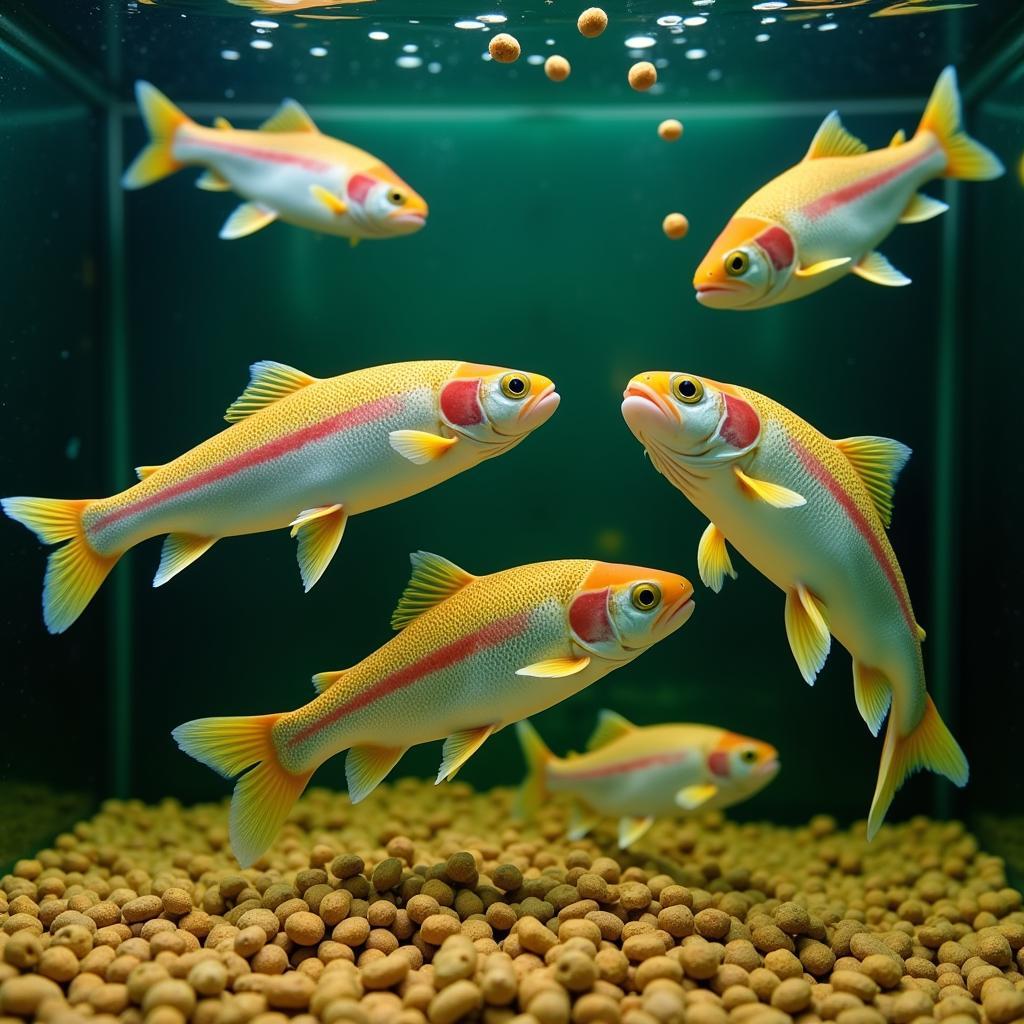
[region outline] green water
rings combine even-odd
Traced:
[[[407,576],[407,553],[423,547],[479,573],[547,558],[594,557],[672,569],[694,579],[702,517],[652,470],[618,413],[623,384],[643,368],[674,368],[747,385],[776,398],[831,436],[886,434],[915,449],[897,489],[892,539],[923,625],[930,690],[972,762],[972,784],[959,793],[928,775],[904,787],[891,816],[923,812],[997,821],[1021,806],[1021,459],[1017,396],[1024,327],[1017,285],[1024,192],[1017,168],[1024,148],[1024,23],[1017,2],[989,0],[962,9],[882,0],[755,10],[752,3],[608,3],[611,26],[599,40],[582,40],[569,3],[495,3],[486,11],[446,2],[407,0],[268,14],[214,0],[153,4],[7,3],[0,15],[0,315],[1,493],[103,496],[130,483],[132,465],[164,463],[218,430],[253,361],[274,358],[320,376],[408,358],[454,358],[534,369],[555,379],[564,400],[554,420],[514,451],[413,499],[354,519],[324,580],[304,596],[285,533],[227,540],[162,590],[150,588],[159,548],[152,540],[123,560],[84,617],[63,637],[46,636],[37,607],[44,553],[19,526],[3,524],[4,733],[0,785],[27,807],[79,793],[193,799],[225,795],[229,786],[176,749],[169,729],[190,717],[290,710],[311,698],[310,674],[356,662],[389,638],[388,617]],[[851,278],[799,303],[743,315],[698,307],[689,284],[696,264],[733,209],[760,184],[797,160],[829,109],[873,147],[915,124],[939,69],[958,65],[969,127],[1010,169],[998,182],[929,188],[953,204],[945,218],[896,230],[883,249],[914,285],[888,290]],[[785,639],[782,594],[738,558],[739,578],[716,597],[699,584],[692,622],[639,661],[535,720],[556,751],[581,746],[602,706],[643,723],[696,720],[770,740],[781,750],[781,777],[735,814],[795,822],[821,810],[849,820],[866,815],[880,752],[853,707],[849,657],[836,645],[813,691],[800,682]],[[197,119],[254,126],[287,95],[306,103],[321,129],[381,156],[430,201],[430,223],[419,235],[358,246],[279,224],[237,243],[216,238],[236,199],[197,191],[188,172],[135,194],[121,193],[118,176],[145,139],[130,93],[134,78],[149,78]],[[492,738],[461,775],[477,786],[517,781],[523,768],[512,733]],[[482,13],[503,14],[524,50],[512,68],[481,59],[495,25],[455,28]],[[624,72],[636,58],[664,62],[652,94],[631,93]],[[397,774],[434,774],[440,746],[410,751]],[[528,57],[565,53],[574,74],[557,86]],[[670,209],[690,217],[690,236],[670,243],[659,228]],[[668,115],[687,125],[682,142],[666,146],[654,129]],[[340,757],[317,773],[319,784],[343,785]],[[31,846],[56,828],[42,810]]]

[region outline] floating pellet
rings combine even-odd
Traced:
[[[488,52],[493,59],[500,63],[513,63],[520,57],[521,49],[518,39],[507,33],[499,33],[491,38],[488,45]]]
[[[650,89],[657,81],[657,70],[651,62],[641,61],[631,65],[627,76],[629,84],[634,90],[642,92]]]
[[[665,141],[671,142],[676,141],[681,138],[684,130],[682,123],[678,119],[671,118],[663,120],[659,125],[657,130],[659,137]]]
[[[571,66],[569,61],[564,56],[553,54],[546,59],[544,66],[545,73],[550,80],[554,82],[561,82],[568,78],[571,72]]]

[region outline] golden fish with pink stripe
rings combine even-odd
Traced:
[[[874,736],[889,716],[878,779],[868,821],[869,839],[878,831],[894,795],[908,774],[926,767],[963,787],[968,779],[967,761],[927,693],[921,648],[924,632],[916,622],[904,577],[885,531],[891,520],[894,481],[910,455],[908,447],[887,438],[868,436],[831,440],[784,407],[757,392],[690,374],[658,371],[640,374],[629,382],[621,409],[628,425],[648,453],[652,464],[710,520],[697,549],[700,578],[717,593],[726,576],[735,576],[726,541],[785,593],[785,624],[791,649],[803,678],[811,685],[826,661],[833,635],[852,655],[856,706]]]
[[[866,145],[844,129],[836,112],[827,115],[803,160],[758,190],[737,210],[697,268],[693,281],[698,301],[708,307],[751,310],[802,298],[851,273],[877,285],[902,286],[911,282],[878,251],[877,246],[898,224],[919,223],[943,213],[948,205],[918,191],[932,179],[991,180],[1004,172],[997,157],[962,131],[960,102],[954,68],[948,67],[940,74],[915,135],[909,140],[899,131],[887,148],[868,152]]]
[[[246,199],[229,217],[219,233],[224,240],[247,236],[278,220],[316,231],[349,238],[353,244],[364,238],[383,238],[409,234],[423,228],[429,210],[425,201],[385,163],[361,149],[321,133],[303,107],[289,99],[257,130],[236,130],[222,118],[211,129],[195,123],[149,82],[136,82],[136,98],[151,139],[122,177],[125,189],[145,187],[190,165],[206,168],[195,184],[206,191],[233,191]]]
[[[250,865],[267,849],[316,768],[337,753],[348,749],[345,768],[351,802],[363,800],[387,775],[410,746],[445,738],[437,783],[451,778],[492,733],[568,698],[634,658],[685,624],[693,609],[691,584],[679,575],[653,569],[588,560],[563,560],[527,565],[477,577],[438,556],[420,551],[412,556],[413,575],[391,619],[399,635],[351,668],[313,676],[319,696],[294,712],[248,717],[199,719],[180,726],[172,733],[182,749],[228,778],[243,774],[235,787],[230,816],[231,847],[242,866]]]
[[[123,552],[149,538],[167,534],[153,586],[161,586],[201,556],[220,538],[286,528],[298,539],[298,562],[306,592],[316,583],[337,551],[349,517],[417,494],[517,445],[553,414],[560,400],[552,382],[541,375],[474,363],[438,360],[388,364],[321,380],[279,362],[254,363],[248,387],[224,414],[231,426],[166,465],[138,467],[140,482],[113,497],[91,500],[14,497],[1,500],[5,513],[35,532],[43,544],[64,544],[50,556],[43,591],[44,622],[51,633],[63,632],[77,619]]]
[[[577,841],[593,830],[602,818],[617,817],[619,848],[628,848],[646,833],[657,818],[730,807],[752,796],[774,779],[779,769],[778,753],[772,745],[713,726],[675,723],[637,727],[618,713],[604,710],[583,754],[558,759],[527,720],[515,726],[530,773],[522,788],[522,810],[531,818],[553,793],[572,797],[572,815],[568,838]]]

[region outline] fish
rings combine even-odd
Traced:
[[[258,130],[235,129],[221,117],[212,128],[198,125],[149,82],[138,81],[134,93],[151,140],[123,174],[122,186],[130,191],[148,186],[190,165],[205,168],[195,183],[199,189],[214,192],[234,191],[246,200],[231,213],[220,230],[221,239],[232,240],[253,234],[277,220],[322,233],[348,238],[352,242],[412,234],[424,226],[429,212],[426,201],[381,160],[359,148],[321,133],[305,109],[296,100],[286,100]]]
[[[693,586],[677,573],[582,559],[547,561],[476,577],[440,555],[420,551],[412,554],[412,576],[390,621],[399,634],[351,668],[315,674],[316,699],[292,712],[247,717],[205,718],[185,723],[172,732],[181,750],[230,779],[245,771],[235,787],[229,820],[232,849],[243,867],[252,864],[269,846],[317,766],[346,749],[345,773],[350,800],[358,804],[385,778],[410,746],[445,739],[437,783],[452,778],[489,736],[512,723],[559,703],[634,659],[681,627],[693,611]]]
[[[713,726],[677,723],[637,726],[613,711],[603,710],[584,753],[561,759],[552,753],[528,719],[517,723],[516,730],[529,771],[521,791],[521,806],[526,818],[533,818],[552,793],[567,793],[573,801],[569,840],[583,839],[605,816],[618,818],[618,846],[625,850],[642,837],[658,818],[728,807],[748,799],[772,781],[780,767],[777,749],[767,743]]]
[[[77,619],[123,553],[148,538],[167,534],[153,586],[162,586],[225,537],[289,528],[295,539],[303,588],[308,592],[320,578],[338,549],[349,517],[410,497],[512,448],[553,415],[561,399],[550,379],[538,374],[463,361],[439,360],[388,364],[321,379],[276,361],[253,363],[249,384],[224,415],[230,426],[167,464],[137,467],[138,483],[111,497],[98,499],[4,498],[0,502],[5,513],[34,532],[43,544],[64,544],[50,555],[43,588],[43,620],[50,633],[62,633]]]
[[[963,787],[968,779],[968,762],[927,692],[921,645],[925,635],[914,614],[907,586],[886,531],[891,522],[894,484],[912,452],[904,445],[886,437],[860,436],[831,440],[787,408],[753,390],[686,373],[652,371],[636,375],[625,389],[621,413],[658,471],[710,520],[696,551],[700,578],[717,593],[726,578],[736,576],[727,544],[732,544],[754,567],[785,592],[785,630],[801,676],[811,685],[826,661],[833,636],[852,655],[855,705],[874,736],[889,717],[867,828],[869,840],[877,833],[897,789],[911,772],[926,768]]]
[[[693,280],[697,300],[704,306],[720,309],[755,310],[803,298],[852,273],[877,285],[897,287],[912,283],[876,247],[899,224],[919,223],[946,212],[948,205],[918,190],[936,177],[977,181],[994,179],[1003,173],[1003,165],[993,153],[966,134],[961,125],[961,106],[955,70],[948,66],[939,76],[917,130],[909,141],[898,131],[887,148],[872,151],[844,128],[837,112],[831,112],[821,124],[803,160],[760,188],[734,213],[697,268]]]

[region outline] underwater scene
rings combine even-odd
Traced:
[[[1024,221],[1024,7],[1019,0],[578,0],[26,0],[0,3],[0,476],[4,730],[0,754],[0,1024],[928,1024],[1024,1024],[1023,464],[1016,394],[1024,367],[1024,318],[1017,286]]]

